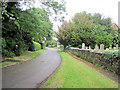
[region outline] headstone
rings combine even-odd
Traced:
[[[82,49],[85,49],[85,45],[86,44],[82,43]]]
[[[109,49],[112,49],[112,47],[109,47]]]
[[[109,48],[106,48],[106,51],[109,51]]]
[[[116,44],[116,50],[118,50],[118,44]]]
[[[95,50],[99,50],[99,48],[97,44],[95,46]]]
[[[91,50],[91,47],[89,45],[89,50]]]
[[[109,49],[112,49],[112,45],[110,45]]]
[[[85,48],[88,49],[88,47]]]
[[[104,45],[102,43],[100,46],[100,50],[104,50]]]
[[[116,50],[116,47],[113,47],[114,50]]]

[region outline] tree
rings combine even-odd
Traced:
[[[102,18],[102,15],[98,13],[97,14],[93,14],[93,15],[89,13],[88,15],[86,12],[81,12],[83,13],[76,13],[74,17],[73,16],[72,21],[67,22],[67,25],[66,22],[63,23],[61,27],[59,27],[59,32],[58,39],[60,43],[64,45],[65,48],[68,45],[70,45],[74,47],[79,47],[80,49],[83,42],[84,44],[85,42],[86,46],[91,46],[93,49],[95,46],[95,44],[99,44],[97,45],[104,44],[106,49],[107,48],[112,44],[113,39],[116,39],[114,40],[116,43],[117,37],[117,31],[115,34],[115,29],[114,31],[111,27],[112,24],[110,23],[112,22],[110,18]],[[69,26],[71,28],[66,28]],[[69,31],[69,33],[66,32]]]
[[[20,14],[21,20],[21,21],[25,19],[25,21],[21,22],[20,21],[21,25],[22,29],[23,27],[23,32],[25,33],[25,37],[23,38],[26,38],[26,35],[30,35],[28,36],[33,38],[31,39],[33,40],[40,43],[42,46],[43,42],[43,41],[50,40],[52,39],[53,29],[52,31],[52,26],[53,26],[49,19],[48,15],[46,11],[38,8],[31,8],[33,9],[29,9]],[[29,34],[26,34],[27,33]],[[28,38],[27,39],[28,41]]]
[[[66,21],[64,21],[61,26],[62,27],[58,27],[58,32],[56,34],[57,37],[59,42],[62,44],[63,44],[64,48],[65,50],[66,48],[66,46],[70,44],[69,43],[70,38],[69,40],[71,29],[71,28],[68,22]]]
[[[59,19],[60,22],[64,21],[64,16],[66,13],[66,6],[65,8],[66,3],[65,0],[58,0],[60,1],[56,0],[39,0],[36,2],[36,0],[33,0],[33,2],[23,2],[22,5],[27,6],[27,9],[34,8],[35,3],[40,3],[39,4],[39,8],[43,9],[47,12],[49,16],[52,16],[52,18],[54,21],[58,21]]]
[[[94,23],[93,25],[93,20],[90,19],[86,12],[82,12],[84,13],[76,13],[72,20],[73,23],[71,27],[72,27],[72,36],[71,41],[72,39],[72,44],[71,45],[75,47],[80,47],[81,48],[82,43],[84,43],[88,46],[92,44],[90,43],[94,43],[94,36],[95,35],[91,34],[93,29]]]
[[[2,2],[2,7],[3,5],[2,12],[2,31],[3,36],[2,39],[3,44],[2,46],[3,50],[2,54],[4,55],[2,56],[12,56],[19,55],[25,50],[33,50],[34,46],[33,45],[33,40],[38,42],[41,43],[44,41],[45,43],[48,40],[52,39],[53,32],[52,30],[52,26],[53,26],[49,18],[50,13],[46,13],[49,12],[45,9],[36,9],[30,6],[28,9],[24,10],[21,7],[22,4],[23,6],[23,3],[17,2]],[[45,5],[44,3],[48,1],[42,1],[45,6],[49,8],[55,7],[53,8],[53,12],[54,11],[58,8],[60,9],[56,11],[64,11],[62,7],[63,4],[60,4],[58,2],[56,7],[54,3],[55,1],[52,0],[49,2],[53,5],[49,6],[48,4]],[[30,3],[29,3],[29,5],[34,5]],[[25,2],[24,5],[26,5]],[[59,8],[58,5],[59,5],[60,5]]]

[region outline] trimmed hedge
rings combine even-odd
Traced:
[[[89,50],[74,49],[68,49],[67,51],[85,60],[95,65],[99,66],[103,67],[102,68],[115,73],[119,75],[120,75],[120,72],[118,72],[120,59],[120,54],[119,56],[118,52],[106,52],[102,53],[96,52],[92,52]]]

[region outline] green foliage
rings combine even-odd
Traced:
[[[63,44],[65,50],[66,48],[66,46],[69,45],[70,39],[71,34],[70,36],[71,28],[71,27],[67,21],[66,21],[64,22],[63,23],[60,28],[59,26],[58,28],[58,32],[56,32],[56,37],[57,35],[58,41],[62,44]]]
[[[105,48],[107,48],[111,45],[115,46],[118,42],[118,31],[113,29],[112,26],[112,21],[109,17],[107,18],[102,18],[104,17],[100,14],[98,13],[92,14],[94,15],[90,14],[85,13],[87,12],[83,12],[81,13],[76,13],[74,17],[73,16],[72,21],[66,22],[67,21],[63,22],[63,23],[59,28],[59,30],[57,34],[57,37],[60,43],[64,45],[64,46],[71,45],[74,47],[79,47],[81,48],[82,43],[85,43],[86,47],[91,46],[91,48],[94,48],[97,43],[97,45],[104,44]]]
[[[52,47],[57,47],[57,41],[53,39],[49,41],[46,43],[47,46]]]
[[[4,38],[2,38],[2,47],[5,48],[6,46],[6,42]]]
[[[119,59],[120,57],[118,54],[118,52],[108,52],[110,51],[103,53],[105,54],[104,59],[110,63],[112,66],[113,61],[115,61],[116,59],[117,63],[120,61]]]
[[[43,48],[41,49],[45,49],[46,45],[46,43],[43,43]]]
[[[2,50],[3,55],[2,53],[3,57],[14,57],[15,56],[14,52],[10,51],[9,51],[6,49]]]
[[[3,50],[2,55],[7,57],[16,55],[17,56],[21,55],[24,51],[25,50],[27,50],[32,51],[37,50],[32,41],[34,41],[33,40],[38,42],[41,43],[44,41],[50,40],[51,39],[53,34],[52,27],[53,26],[49,19],[49,17],[46,11],[43,10],[38,8],[33,8],[23,11],[20,9],[19,8],[18,3],[16,3],[8,2],[3,5],[2,17],[5,17],[2,20],[2,38],[3,36],[2,41],[3,43],[2,48]],[[12,52],[8,55],[7,55],[8,53],[6,52]],[[10,15],[7,15],[8,14]]]
[[[68,49],[73,46],[69,45],[65,48]]]
[[[37,51],[41,49],[41,45],[38,43],[33,41],[35,51]]]
[[[49,17],[53,13],[57,15],[61,14],[63,20],[63,16],[62,13],[65,12],[65,1],[62,0],[61,3],[53,0],[43,0],[41,1],[39,0],[39,2],[42,7],[42,9],[38,8],[34,8],[33,5],[35,3],[31,2],[26,2],[20,3],[19,1],[17,2],[2,2],[2,43],[3,41],[2,50],[3,50],[2,55],[7,57],[8,56],[12,56],[16,55],[18,56],[20,55],[26,50],[32,51],[37,50],[40,48],[40,46],[38,46],[38,44],[32,42],[33,41],[40,43],[41,45],[41,48],[45,48],[46,46],[46,42],[49,41],[51,40],[53,35],[53,31],[52,29],[53,25],[50,20]],[[27,8],[26,10],[22,10],[24,9],[20,6],[26,6]],[[52,13],[50,13],[51,11],[52,9]],[[41,43],[45,42],[44,44]],[[9,54],[9,55],[6,54],[10,53]],[[35,44],[35,46],[33,45]]]
[[[65,13],[66,11],[66,6],[65,8],[66,3],[65,0],[59,0],[59,2],[56,0],[43,0],[41,1],[42,5],[42,8],[48,12],[50,16],[52,16],[54,21],[60,20],[58,21],[63,22],[64,20],[64,15],[62,15],[67,13]],[[54,14],[54,15],[53,16],[53,14]],[[59,15],[59,16],[58,17],[58,15]]]

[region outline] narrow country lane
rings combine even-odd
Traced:
[[[26,62],[25,63],[10,67],[2,70],[2,88],[36,88],[37,86],[38,85],[44,80],[51,74],[52,74],[54,70],[58,67],[61,61],[60,55],[58,54],[57,49],[48,49],[44,51],[33,60]]]

